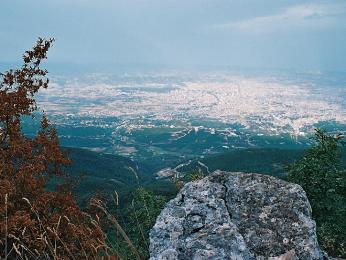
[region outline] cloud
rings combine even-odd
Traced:
[[[345,14],[346,5],[326,4],[305,4],[303,5],[299,5],[291,6],[275,14],[264,16],[259,16],[248,19],[223,23],[224,24],[218,24],[213,26],[214,29],[227,29],[244,32],[256,32],[260,33],[292,28],[305,28],[303,27],[327,28],[337,23],[340,15]]]

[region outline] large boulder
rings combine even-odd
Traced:
[[[315,223],[311,217],[311,208],[305,193],[300,186],[267,175],[244,173],[231,173],[218,171],[201,180],[189,183],[182,188],[177,197],[168,203],[157,219],[156,223],[150,233],[150,259],[240,259],[324,259],[324,255],[319,247],[316,236]]]

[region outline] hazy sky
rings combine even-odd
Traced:
[[[212,65],[234,67],[317,69],[346,69],[346,0],[309,1],[283,0],[125,0],[1,0],[0,9],[0,62],[16,62],[24,50],[30,48],[38,36],[56,37],[56,42],[50,54],[49,61],[55,63],[116,64],[128,63],[145,64],[164,64],[179,67]]]

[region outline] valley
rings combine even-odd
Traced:
[[[217,169],[231,171],[260,172],[285,178],[284,167],[302,155],[302,151],[311,145],[311,135],[316,127],[325,128],[328,132],[346,133],[345,91],[342,84],[346,84],[346,78],[341,74],[335,74],[272,72],[267,74],[245,73],[184,73],[122,74],[91,74],[79,76],[54,77],[50,88],[40,93],[38,97],[38,104],[43,107],[57,130],[60,138],[61,145],[67,148],[74,163],[69,169],[75,179],[82,173],[79,183],[74,190],[82,201],[98,192],[108,195],[116,192],[123,197],[137,187],[145,187],[159,194],[164,194],[169,197],[176,193],[175,186],[166,178],[156,178],[162,173],[169,176],[176,173],[181,175],[198,170],[205,175]],[[39,126],[30,118],[24,118],[24,131],[29,135],[34,136]]]

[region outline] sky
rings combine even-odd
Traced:
[[[99,65],[120,64],[154,65],[158,66],[165,65],[178,68],[191,67],[216,66],[232,68],[277,68],[323,70],[346,70],[346,0],[309,1],[297,0],[48,0],[1,0],[0,9],[0,63],[11,63],[19,60],[24,50],[30,49],[38,37],[55,37],[56,41],[49,55],[49,62],[59,64],[80,64]]]

